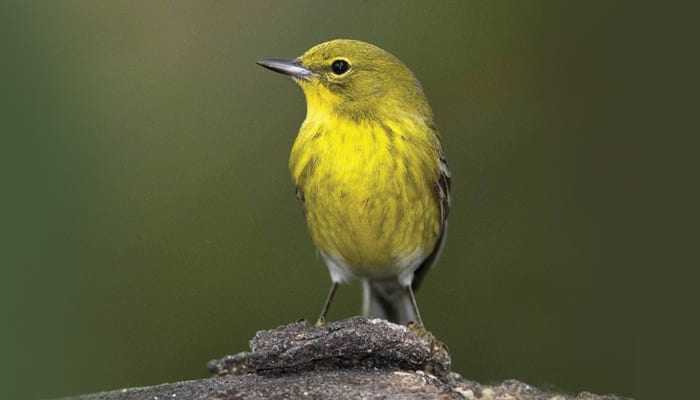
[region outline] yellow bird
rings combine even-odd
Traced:
[[[332,284],[319,319],[323,323],[338,285],[353,278],[361,278],[363,285],[363,314],[399,323],[422,322],[414,296],[420,281],[438,257],[445,239],[450,198],[450,174],[443,153],[439,133],[434,124],[432,112],[419,82],[405,64],[388,52],[366,42],[339,39],[317,45],[296,59],[269,59],[258,61],[259,65],[291,77],[301,88],[307,101],[307,114],[291,151],[289,165],[299,200],[303,207],[311,236],[330,272]]]

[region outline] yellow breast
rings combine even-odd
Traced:
[[[316,118],[309,116],[302,126],[291,153],[290,166],[293,179],[304,201],[307,223],[316,246],[326,254],[341,260],[353,275],[378,278],[398,275],[409,264],[419,262],[430,253],[437,240],[441,224],[441,214],[434,186],[439,173],[437,140],[426,129],[411,121],[356,122],[339,118]]]

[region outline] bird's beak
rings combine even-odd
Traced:
[[[312,77],[317,76],[317,74],[302,65],[301,61],[297,59],[293,60],[283,59],[266,59],[264,60],[257,61],[257,64],[276,72],[284,74],[294,78],[308,80]]]

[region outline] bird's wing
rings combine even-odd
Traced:
[[[417,290],[423,278],[438,258],[444,245],[446,236],[447,224],[447,218],[451,205],[450,191],[451,183],[451,175],[445,158],[441,153],[439,160],[440,173],[435,185],[436,194],[439,202],[441,213],[441,222],[440,233],[432,251],[416,270],[414,273],[414,278],[412,282],[413,291]]]
[[[306,211],[305,198],[303,192],[299,186],[296,186],[296,196],[299,204],[302,209],[302,210],[305,215]]]

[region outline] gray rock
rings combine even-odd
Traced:
[[[208,367],[214,378],[166,384],[151,387],[133,388],[74,397],[70,400],[249,399],[293,399],[297,398],[370,399],[447,399],[532,400],[549,399],[553,400],[584,399],[614,400],[623,398],[612,395],[600,396],[585,392],[575,396],[545,392],[516,380],[508,380],[497,386],[487,386],[464,379],[450,370],[450,357],[445,346],[422,328],[401,326],[382,320],[356,317],[337,322],[331,322],[318,327],[302,322],[290,324],[276,329],[258,332],[251,341],[251,352],[240,353],[209,362]]]

